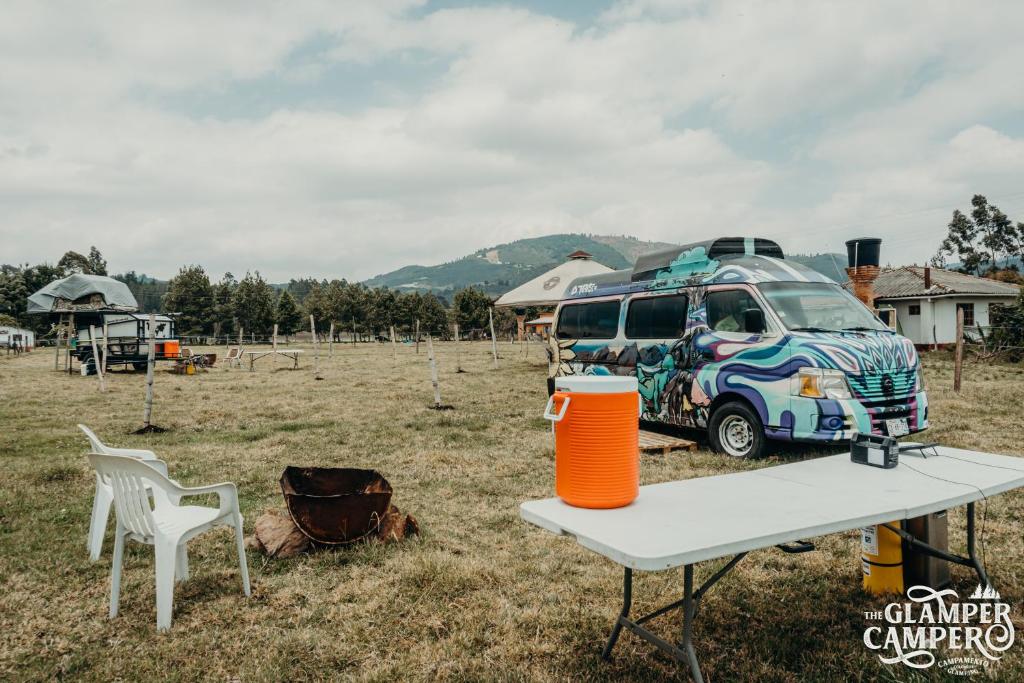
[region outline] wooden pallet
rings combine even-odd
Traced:
[[[696,442],[680,438],[649,431],[640,430],[639,435],[639,447],[641,452],[650,453],[659,453],[665,455],[674,450],[684,450],[693,451],[697,450],[698,446]]]

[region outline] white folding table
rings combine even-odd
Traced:
[[[899,464],[890,470],[852,463],[848,453],[757,470],[643,486],[636,501],[626,507],[608,510],[584,509],[568,505],[556,498],[526,502],[519,509],[524,520],[555,533],[574,537],[579,544],[624,566],[623,607],[602,654],[608,658],[624,626],[682,663],[688,663],[695,681],[704,681],[693,645],[693,624],[698,606],[705,593],[750,551],[777,546],[787,552],[803,552],[814,548],[806,539],[920,516],[962,505],[967,505],[967,557],[941,551],[913,538],[901,527],[888,526],[918,551],[974,569],[982,585],[989,581],[975,551],[975,501],[1024,486],[1024,459],[944,447],[901,453]],[[633,570],[654,571],[684,566],[683,598],[640,618],[630,619]],[[684,633],[676,646],[641,626],[651,619],[682,607]],[[731,559],[695,591],[693,585],[694,564],[726,557]]]
[[[293,360],[293,369],[298,369],[299,355],[304,352],[300,349],[288,350],[282,349],[274,350],[250,351],[244,353],[249,356],[250,371],[254,371],[255,361],[263,357],[279,355],[289,358]]]

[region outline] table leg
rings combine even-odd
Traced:
[[[985,571],[981,563],[977,557],[975,547],[975,503],[967,503],[967,546],[969,559],[978,576],[980,584],[984,589],[990,586],[989,580]]]
[[[696,655],[692,640],[696,606],[693,595],[693,565],[685,565],[684,570],[683,637],[682,645],[687,657],[693,679],[697,683],[703,683],[704,679]]]
[[[623,624],[628,618],[631,607],[632,589],[632,569],[627,567],[624,570],[623,595],[623,606],[619,616],[614,625],[610,636],[602,653],[602,658],[606,660],[610,658],[610,654],[620,635]]]

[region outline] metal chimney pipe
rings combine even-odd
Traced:
[[[929,266],[925,266],[923,271],[924,277],[924,284],[925,290],[930,290],[931,286],[931,269]]]

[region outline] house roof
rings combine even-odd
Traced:
[[[555,306],[564,298],[571,282],[579,277],[611,272],[611,269],[589,258],[572,258],[537,277],[502,295],[495,303],[496,307],[524,308],[530,306]]]
[[[532,320],[526,322],[525,325],[549,325],[553,324],[554,313],[545,313]]]
[[[938,268],[930,268],[930,289],[925,288],[925,268],[920,266],[906,266],[898,268],[882,270],[874,284],[875,299],[945,296],[955,294],[967,294],[1014,297],[1020,295],[1020,287],[1014,284],[1002,282]]]

